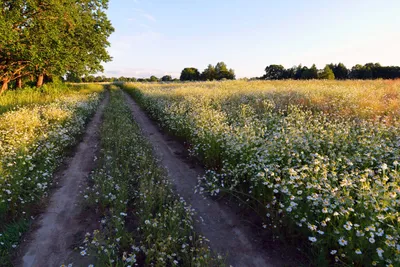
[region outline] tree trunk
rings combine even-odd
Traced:
[[[2,87],[1,87],[0,91],[0,95],[8,89],[8,84],[10,80],[5,78],[6,79],[3,79]]]
[[[44,74],[40,74],[38,77],[36,86],[39,87],[41,87],[43,84],[44,78]]]
[[[21,89],[23,85],[22,78],[23,77],[19,77],[19,79],[18,77],[16,82],[17,84],[17,88]]]

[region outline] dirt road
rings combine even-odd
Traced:
[[[34,267],[59,266],[70,259],[77,236],[85,232],[84,226],[81,222],[80,214],[82,210],[79,202],[81,193],[86,183],[86,179],[95,166],[94,158],[98,149],[99,139],[99,130],[101,123],[103,111],[108,101],[108,93],[100,105],[96,113],[88,125],[87,129],[82,141],[78,146],[73,156],[64,162],[66,167],[59,171],[55,176],[59,178],[60,184],[51,197],[50,202],[45,212],[40,216],[39,221],[36,226],[36,230],[27,237],[21,254],[23,260],[17,265],[25,267]]]
[[[183,158],[178,156],[183,154],[185,149],[179,142],[171,140],[161,132],[154,122],[151,121],[130,96],[125,93],[125,98],[131,109],[135,119],[140,126],[144,135],[149,139],[154,148],[156,156],[160,159],[163,166],[167,171],[177,193],[185,199],[197,212],[197,222],[196,227],[198,231],[210,240],[210,247],[223,255],[227,255],[228,263],[233,265],[242,267],[247,266],[285,266],[280,260],[268,254],[268,251],[263,250],[261,246],[261,240],[255,235],[250,226],[246,225],[240,217],[228,206],[194,193],[194,190],[197,183],[197,178],[203,174],[204,170],[197,166],[190,166]]]

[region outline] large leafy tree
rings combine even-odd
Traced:
[[[106,49],[109,45],[108,38],[113,31],[111,24],[105,13],[108,6],[108,0],[85,0],[81,1],[71,0],[27,0],[5,1],[0,0],[1,13],[0,20],[0,68],[0,77],[2,81],[2,92],[6,89],[8,82],[24,75],[33,74],[38,77],[37,85],[42,86],[44,76],[61,76],[69,72],[81,75],[102,71],[101,63],[111,60]]]
[[[213,65],[209,64],[207,68],[203,71],[201,75],[201,79],[205,81],[209,81],[216,80],[217,78],[217,73],[215,67]]]
[[[198,70],[198,69],[191,67],[189,68],[184,68],[181,73],[180,78],[181,81],[196,81],[200,80],[200,74]]]
[[[215,67],[216,75],[218,80],[224,79],[233,80],[235,79],[235,74],[233,69],[228,69],[226,64],[223,62],[218,62]]]
[[[315,64],[314,64],[310,67],[312,68],[303,67],[301,73],[301,79],[317,79],[318,77],[318,69],[317,69]]]
[[[343,63],[338,63],[340,64],[330,64],[329,66],[332,70],[334,73],[335,78],[341,80],[347,79],[349,74],[349,70],[347,68]]]
[[[2,86],[0,90],[0,94],[8,88],[8,83],[13,80],[22,76],[22,72],[26,69],[29,63],[29,48],[27,41],[27,33],[30,31],[28,27],[31,22],[33,17],[38,15],[34,12],[26,5],[26,1],[18,0],[4,1],[0,0],[0,60],[0,78],[2,82]]]
[[[173,80],[171,76],[170,75],[166,75],[162,77],[161,80],[161,81],[166,82],[172,81]]]
[[[37,87],[42,85],[44,75],[63,75],[67,72],[73,72],[80,76],[104,70],[101,63],[111,60],[111,59],[106,49],[109,45],[108,38],[113,31],[110,21],[106,17],[105,11],[108,1],[96,0],[77,1],[67,0],[54,0],[51,10],[47,12],[46,19],[42,19],[34,26],[35,32],[41,33],[31,37],[34,50],[32,52],[32,63],[33,71],[37,74],[38,78]]]
[[[334,80],[335,78],[334,72],[333,71],[329,65],[326,65],[322,72],[319,74],[319,78],[321,79]]]
[[[264,79],[271,80],[278,80],[286,78],[285,76],[286,72],[284,66],[280,65],[270,65],[265,68],[266,75],[265,73],[264,78]]]

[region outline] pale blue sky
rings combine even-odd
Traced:
[[[196,67],[201,71],[210,63],[214,65],[219,61],[223,61],[236,72],[237,77],[251,77],[263,75],[266,66],[272,64],[281,64],[286,67],[301,64],[309,66],[314,63],[321,69],[326,63],[335,63],[342,62],[349,67],[359,63],[378,62],[384,65],[400,65],[400,0],[293,0],[246,0],[110,0],[108,14],[116,32],[110,37],[111,45],[109,52],[113,58],[112,62],[105,64],[105,75],[110,76],[148,77],[152,75],[161,76],[167,74],[178,77],[183,67]]]

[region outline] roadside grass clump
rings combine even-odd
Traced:
[[[197,83],[178,85],[152,84],[125,84],[124,89],[132,95],[163,128],[189,142],[191,154],[201,160],[208,168],[207,174],[200,180],[199,191],[216,195],[227,194],[237,197],[257,211],[264,220],[263,227],[278,234],[285,239],[296,239],[315,265],[394,266],[400,265],[400,137],[400,81],[300,81],[248,82],[229,82]]]
[[[105,109],[103,125],[101,131],[101,149],[97,168],[89,181],[89,186],[85,194],[89,207],[96,208],[101,214],[101,227],[92,233],[88,233],[81,249],[81,255],[91,255],[97,258],[95,265],[104,266],[220,266],[222,261],[215,258],[207,245],[207,241],[203,236],[196,234],[193,228],[193,211],[184,200],[175,196],[163,170],[158,165],[153,156],[151,147],[142,135],[138,126],[135,122],[120,90],[111,87],[111,96],[109,106]]]
[[[28,230],[32,217],[39,208],[36,206],[47,193],[52,184],[53,172],[57,169],[66,153],[67,149],[76,143],[79,137],[84,131],[86,123],[95,111],[101,99],[98,88],[94,88],[93,92],[81,93],[77,91],[73,94],[67,92],[67,96],[61,96],[50,103],[29,105],[0,114],[0,266],[10,266],[10,261],[13,251],[17,246],[23,233]],[[23,97],[27,96],[22,93]]]

